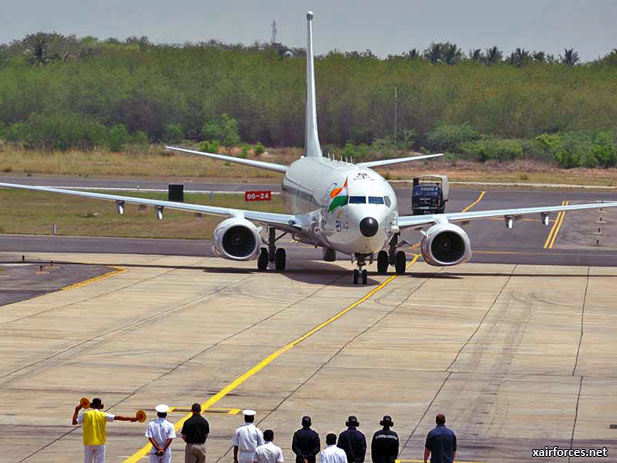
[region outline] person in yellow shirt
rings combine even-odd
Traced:
[[[106,429],[107,422],[120,421],[125,421],[136,422],[138,418],[110,414],[102,411],[104,406],[100,398],[94,398],[90,405],[90,409],[80,414],[81,404],[76,407],[72,419],[72,425],[78,425],[83,424],[84,463],[104,463],[105,459]]]

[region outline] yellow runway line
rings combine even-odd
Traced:
[[[486,192],[484,191],[482,191],[477,199],[472,203],[460,212],[466,212],[468,211],[480,202],[483,198]]]
[[[556,239],[565,219],[566,211],[562,211],[560,220],[559,221],[556,229],[548,249],[552,249],[555,243]],[[565,201],[564,205],[568,205],[570,201]]]
[[[370,298],[385,287],[398,276],[396,274],[391,276],[364,296],[312,329],[274,352],[237,378],[217,393],[201,404],[202,410],[206,410],[211,407],[250,378],[267,366],[279,357],[294,347],[340,318]],[[151,444],[147,444],[131,456],[124,460],[124,463],[135,463],[147,455],[151,448]],[[189,413],[176,423],[174,427],[177,433],[181,428],[185,421],[193,415]],[[414,256],[407,266],[407,268],[414,264],[419,258],[420,254],[412,254]]]
[[[558,223],[561,216],[561,210],[557,215],[551,228],[548,235],[543,247],[545,249],[547,248],[550,242],[554,232],[556,229]],[[563,200],[561,205],[565,205],[565,200],[564,202]]]
[[[553,225],[549,233],[543,247],[545,249],[552,249],[556,238],[566,213],[565,211],[560,211],[557,215]],[[562,206],[570,204],[568,201],[563,201]]]
[[[87,280],[66,286],[61,288],[61,290],[67,290],[74,289],[85,286],[90,284],[110,277],[127,271],[126,269],[118,267],[112,266],[107,266],[113,269],[112,271],[94,277]]]

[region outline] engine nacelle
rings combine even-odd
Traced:
[[[423,239],[421,245],[421,252],[426,263],[435,266],[452,266],[469,261],[472,255],[470,239],[466,232],[459,226],[449,223],[441,223],[434,225],[427,230],[426,235]]]
[[[251,222],[243,218],[237,218],[233,217],[223,221],[216,226],[213,233],[213,249],[216,255],[230,260],[245,261],[255,259],[258,255],[260,251],[260,245],[261,239],[258,228]]]

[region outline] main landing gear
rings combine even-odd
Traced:
[[[389,244],[389,250],[388,252],[384,250],[380,251],[377,256],[377,270],[379,274],[383,274],[387,273],[389,265],[394,265],[397,274],[404,274],[406,269],[406,257],[405,252],[401,250],[396,251],[399,246],[398,240],[399,234],[395,234],[392,238]]]
[[[285,270],[286,266],[286,252],[284,248],[276,248],[276,242],[281,238],[287,234],[286,232],[276,237],[274,228],[269,228],[268,233],[268,238],[267,243],[264,239],[264,243],[268,245],[268,248],[262,247],[257,262],[258,270],[267,270],[269,263],[274,263],[275,269],[279,271]]]

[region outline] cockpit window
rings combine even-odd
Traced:
[[[392,206],[391,205],[391,201],[389,197],[390,196],[386,196],[384,197],[385,205],[388,207]]]
[[[366,197],[364,196],[350,196],[349,199],[349,204],[365,204],[366,202]]]
[[[376,205],[384,204],[384,198],[382,197],[369,196],[368,199],[369,204],[378,204]]]

